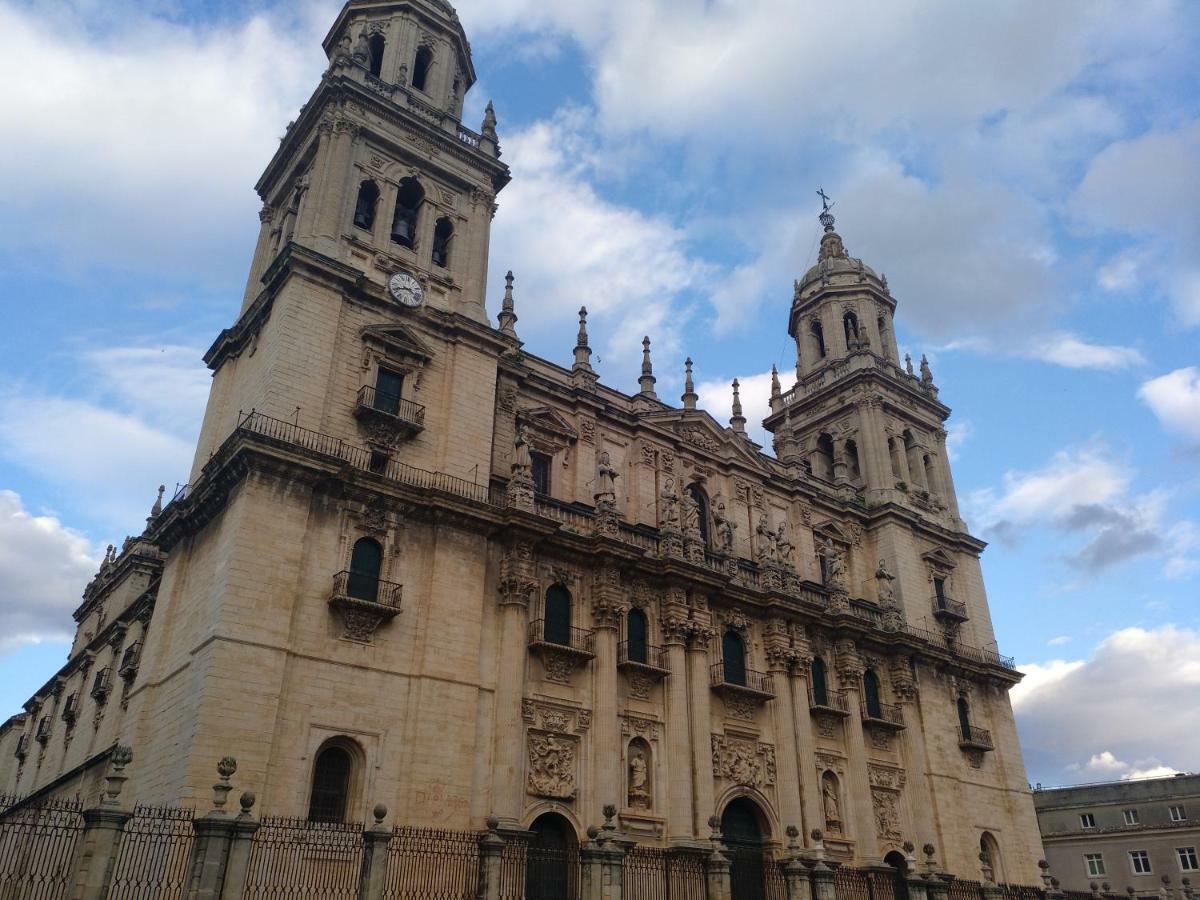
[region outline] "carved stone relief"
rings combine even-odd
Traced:
[[[563,800],[573,800],[577,794],[576,779],[577,740],[571,738],[532,730],[528,737],[527,752],[529,765],[527,783],[527,791],[534,796]]]
[[[653,742],[660,740],[661,734],[661,723],[648,718],[632,715],[624,715],[622,719],[622,734],[627,737],[634,736],[641,737]]]
[[[816,717],[818,733],[821,737],[832,738],[836,737],[838,733],[838,725],[840,721],[840,717],[826,714],[820,714]]]
[[[759,788],[776,783],[776,767],[775,752],[772,745],[723,735],[712,735],[713,776],[728,780],[739,785]]]
[[[758,702],[752,699],[738,694],[730,693],[725,696],[723,701],[727,712],[731,718],[747,721],[753,721],[758,708]]]
[[[557,734],[581,734],[587,731],[591,723],[591,711],[569,706],[528,699],[523,699],[522,704],[522,717],[524,722],[536,729]]]
[[[881,839],[892,841],[898,841],[902,839],[902,835],[899,829],[899,794],[893,791],[873,788],[871,792],[875,818],[876,832]]]
[[[630,694],[633,698],[641,700],[649,700],[655,681],[654,679],[643,673],[637,671],[630,673],[628,680],[630,690]]]

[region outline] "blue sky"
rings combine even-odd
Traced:
[[[815,260],[819,185],[831,193],[847,249],[890,277],[903,349],[928,355],[948,405],[958,494],[974,532],[992,543],[983,560],[1000,646],[1030,674],[1014,696],[1031,780],[1058,783],[1200,768],[1200,471],[1200,70],[1194,60],[1200,8],[1180,1],[968,4],[938,0],[830,5],[780,0],[461,0],[480,80],[468,99],[466,123],[476,127],[488,98],[496,102],[505,159],[515,171],[495,222],[489,305],[495,311],[505,270],[515,270],[521,335],[533,353],[569,361],[576,309],[586,303],[601,376],[634,392],[643,333],[652,336],[660,396],[680,393],[683,356],[693,356],[705,406],[727,417],[729,380],[738,376],[751,421],[763,418],[771,364],[788,373],[795,361],[785,329],[792,282]],[[319,42],[339,3],[0,1],[0,29],[11,38],[0,66],[4,154],[0,156],[0,296],[5,316],[0,392],[0,703],[12,711],[63,662],[71,611],[107,545],[138,529],[160,485],[184,479],[208,386],[200,354],[237,313],[258,222],[252,184],[324,68]]]

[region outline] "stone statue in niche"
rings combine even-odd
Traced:
[[[667,478],[660,495],[662,506],[662,516],[661,527],[665,529],[679,527],[678,496],[674,489],[674,478]]]
[[[512,476],[525,475],[531,471],[532,461],[528,438],[525,428],[523,426],[518,428],[514,444],[514,452],[512,466]]]
[[[687,534],[699,531],[699,508],[695,498],[690,495],[684,495],[681,507],[682,523],[682,530]]]
[[[648,760],[646,750],[638,740],[630,744],[629,754],[628,775],[628,808],[645,810],[651,807],[651,791]]]
[[[718,494],[716,498],[714,517],[719,550],[726,554],[732,554],[734,550],[734,530],[736,526],[728,517],[725,504],[722,496]]]
[[[790,566],[792,562],[792,554],[795,546],[790,542],[788,535],[786,522],[781,522],[776,534],[776,556],[778,561],[785,566]]]
[[[616,469],[612,466],[609,451],[602,451],[598,460],[597,497],[615,499],[615,480],[619,475]]]
[[[885,561],[881,559],[875,576],[878,583],[878,596],[880,604],[895,604],[895,589],[894,585],[895,577],[889,570]]]
[[[758,537],[759,563],[770,563],[776,561],[777,553],[777,537],[770,529],[766,514],[762,514],[755,530]]]
[[[829,586],[837,588],[845,588],[846,569],[845,556],[834,544],[831,538],[827,536],[823,539],[821,553],[826,561],[827,582]]]
[[[840,833],[842,829],[839,792],[836,777],[827,771],[822,778],[822,797],[827,831]]]

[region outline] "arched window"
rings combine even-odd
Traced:
[[[369,63],[369,68],[370,74],[378,78],[381,74],[386,44],[386,40],[382,34],[376,33],[369,38],[369,50],[370,54]]]
[[[834,474],[834,440],[829,434],[822,433],[818,438],[816,444],[816,449],[813,460],[813,476],[827,481],[832,481]]]
[[[417,227],[419,211],[424,199],[424,190],[416,179],[410,177],[402,180],[399,186],[391,231],[391,237],[394,242],[410,249],[414,249],[416,244]]]
[[[382,548],[378,542],[370,538],[363,538],[356,542],[352,552],[347,591],[350,597],[368,601],[377,601],[382,561]]]
[[[867,669],[863,677],[864,699],[867,714],[869,718],[882,719],[882,705],[880,693],[880,685],[878,677],[873,669]]]
[[[843,317],[843,322],[846,344],[848,348],[853,346],[859,340],[860,328],[856,315],[852,312],[846,312]]]
[[[433,51],[430,47],[422,46],[417,51],[414,63],[412,81],[412,87],[425,92],[433,63]]]
[[[379,187],[373,181],[367,180],[361,183],[356,203],[353,220],[355,226],[371,231],[374,226],[377,206],[380,195]]]
[[[980,861],[991,870],[991,881],[1004,884],[1006,879],[1002,870],[1002,862],[998,842],[990,832],[984,831],[981,836],[980,843]]]
[[[861,480],[861,465],[859,453],[855,440],[847,440],[845,443],[845,451],[848,468],[848,473],[851,481],[857,482]]]
[[[560,645],[569,646],[570,642],[571,614],[571,597],[568,591],[560,585],[555,585],[548,590],[545,598],[544,627],[543,635],[546,642]]]
[[[901,466],[900,455],[903,452],[896,437],[888,437],[888,448],[892,473],[895,480],[899,481],[903,480],[903,475]]]
[[[342,823],[347,815],[353,759],[348,749],[340,744],[327,744],[318,753],[314,764],[308,816],[309,821]]]
[[[631,662],[641,663],[645,664],[648,659],[648,621],[645,613],[640,609],[632,608],[627,615],[626,629],[627,643],[627,659]]]
[[[824,358],[827,352],[824,338],[822,325],[817,320],[811,321],[810,330],[816,355],[820,358]]]
[[[724,668],[724,681],[729,684],[740,685],[746,685],[745,643],[739,633],[733,630],[729,630],[724,633],[722,640],[722,656]]]
[[[438,220],[435,227],[433,243],[432,260],[435,265],[446,269],[449,265],[451,244],[454,236],[454,226],[450,218],[444,217]]]
[[[822,658],[814,657],[810,666],[812,698],[814,705],[821,706],[829,706],[829,699],[826,666]]]
[[[971,740],[971,719],[969,702],[965,696],[960,696],[957,701],[957,709],[961,734],[963,740]]]
[[[698,484],[692,483],[687,489],[689,495],[695,500],[698,514],[698,527],[705,547],[711,547],[710,540],[709,504],[706,494]]]

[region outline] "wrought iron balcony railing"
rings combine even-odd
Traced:
[[[118,669],[119,674],[123,677],[129,677],[136,673],[140,662],[140,657],[142,645],[142,641],[136,641],[128,646],[124,649]]]
[[[98,703],[105,703],[111,690],[111,667],[105,667],[100,669],[96,672],[92,683],[91,692],[91,696],[96,699]]]
[[[382,580],[372,575],[359,572],[343,571],[334,576],[333,599],[346,599],[374,605],[393,610],[399,610],[402,599],[402,585]]]
[[[23,760],[27,757],[30,738],[28,734],[23,734],[19,736],[15,751],[16,759]]]
[[[365,386],[359,390],[357,401],[358,409],[389,416],[418,429],[424,428],[426,411],[424,406],[402,398],[397,395],[379,391],[373,386]]]
[[[974,726],[960,727],[960,745],[961,749],[989,751],[994,749],[991,733],[986,729]]]
[[[849,705],[844,691],[827,688],[821,690],[809,688],[810,710],[815,712],[830,713],[843,716],[849,716]]]
[[[74,693],[67,697],[63,705],[61,716],[64,722],[71,724],[75,723],[78,713],[78,694]]]
[[[901,729],[905,728],[901,706],[883,703],[868,703],[863,704],[862,718],[865,723],[895,729]]]
[[[42,716],[39,720],[36,731],[36,740],[40,743],[44,745],[49,741],[51,735],[52,725],[49,716]]]
[[[753,695],[763,699],[775,698],[772,679],[769,674],[737,666],[728,665],[725,661],[718,661],[710,666],[710,686],[719,691],[729,691]]]
[[[618,667],[641,670],[651,674],[665,675],[670,673],[667,652],[664,648],[647,644],[643,642],[631,642],[627,640],[620,642],[618,649]]]
[[[966,604],[946,597],[933,599],[933,616],[940,621],[961,623],[969,620]]]
[[[530,648],[539,649],[556,649],[591,658],[595,652],[595,634],[593,630],[570,627],[543,618],[530,622],[528,635]]]

